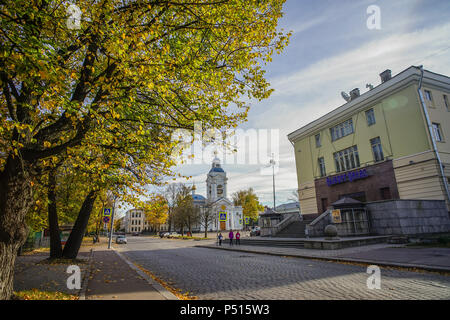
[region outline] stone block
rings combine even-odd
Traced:
[[[411,204],[410,201],[402,201],[400,200],[395,202],[395,209],[409,209],[411,208]]]

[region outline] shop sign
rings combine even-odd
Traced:
[[[362,169],[350,172],[349,172],[339,175],[332,177],[328,177],[327,180],[327,185],[330,186],[347,182],[352,182],[358,180],[363,179],[368,177],[367,169]]]

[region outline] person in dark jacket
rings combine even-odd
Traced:
[[[230,230],[229,234],[230,246],[232,246],[233,242],[234,235],[233,230]]]
[[[221,246],[223,238],[222,234],[220,233],[219,232],[218,238],[218,242],[219,246]]]

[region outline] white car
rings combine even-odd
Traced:
[[[124,235],[120,235],[116,237],[116,243],[119,244],[127,244],[127,239]]]
[[[179,237],[182,235],[177,232],[170,232],[169,238],[170,237]]]

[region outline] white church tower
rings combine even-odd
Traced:
[[[227,179],[225,171],[222,169],[219,158],[217,156],[213,159],[212,166],[207,176],[207,196],[208,202],[213,202],[221,198],[227,198]]]

